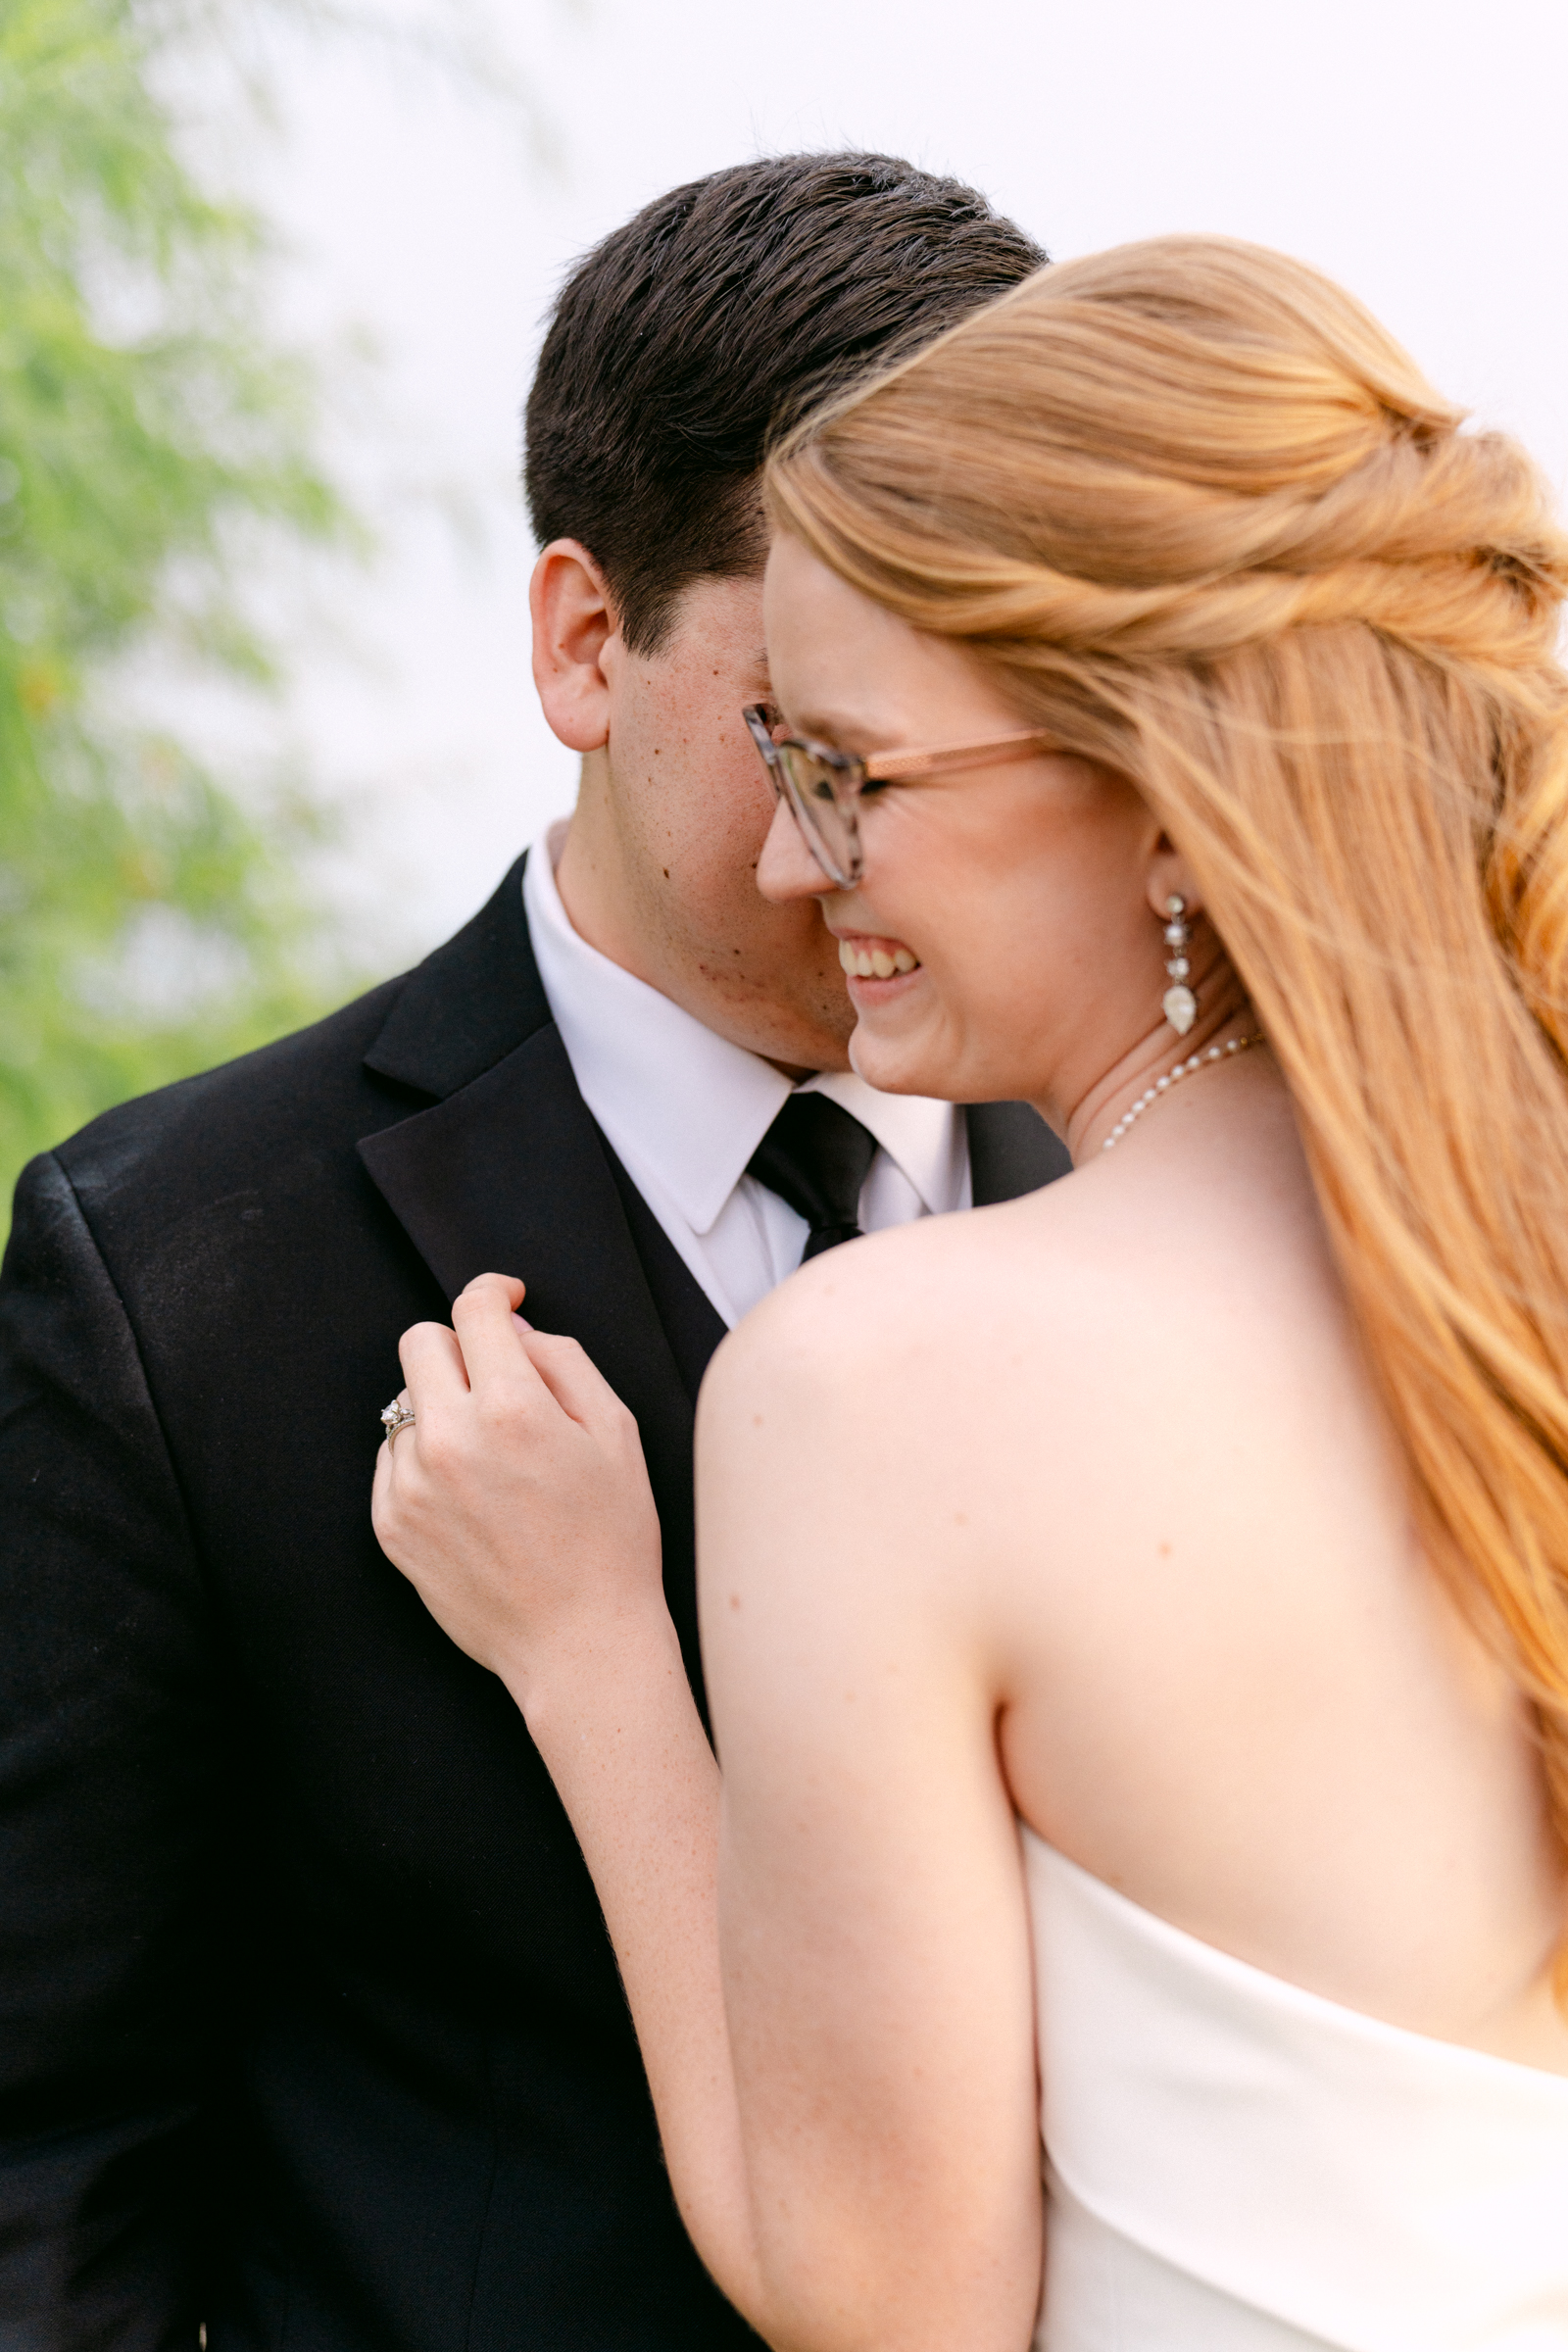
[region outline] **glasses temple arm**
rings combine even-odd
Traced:
[[[865,781],[893,783],[918,781],[942,768],[954,773],[966,768],[1009,761],[1049,747],[1052,737],[1041,730],[1032,730],[976,744],[940,747],[924,752],[890,752],[865,755]]]

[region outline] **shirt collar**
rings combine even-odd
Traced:
[[[560,820],[532,847],[523,877],[524,906],[542,983],[584,1100],[617,1154],[651,1169],[697,1236],[709,1233],[746,1170],[749,1160],[794,1087],[764,1059],[719,1036],[679,1005],[592,948],[571,926],[556,886],[554,866],[565,838],[565,820]],[[853,1072],[821,1074],[804,1082],[801,1092],[819,1091],[859,1118],[902,1170],[929,1211],[957,1207],[963,1173],[956,1113],[952,1105],[926,1099],[881,1095]]]

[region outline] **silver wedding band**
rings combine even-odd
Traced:
[[[399,1399],[395,1399],[382,1410],[380,1417],[386,1441],[389,1446],[402,1429],[414,1424],[416,1417],[414,1411]]]

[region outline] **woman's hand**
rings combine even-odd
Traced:
[[[653,1627],[662,1645],[671,1640],[662,1588],[660,1529],[635,1421],[573,1340],[536,1333],[516,1313],[525,1287],[515,1279],[485,1273],[470,1283],[453,1306],[453,1329],[423,1323],[405,1333],[399,1350],[416,1421],[380,1448],[372,1493],[372,1522],[379,1542],[455,1643],[503,1678],[524,1710],[542,1676],[567,1665],[579,1668],[610,1643]]]

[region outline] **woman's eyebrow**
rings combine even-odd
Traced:
[[[785,710],[772,679],[770,660],[764,645],[753,675],[760,684],[753,700],[768,704],[791,728],[837,746],[841,738],[860,739],[867,748],[887,749],[902,731],[898,723],[855,704],[813,706],[806,703]],[[853,694],[861,690],[864,682],[842,677],[831,688]]]
[[[790,715],[805,731],[836,744],[844,737],[862,739],[868,747],[885,748],[887,730],[870,721],[864,713],[840,708],[814,710],[808,709],[796,719],[796,713]]]

